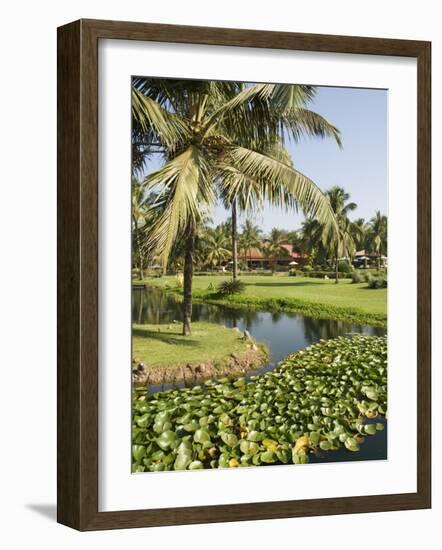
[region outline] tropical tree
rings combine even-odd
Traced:
[[[138,268],[140,281],[144,278],[144,253],[142,247],[142,240],[141,231],[145,224],[146,220],[145,195],[144,187],[134,178],[132,178],[132,233],[134,240],[134,247],[136,251],[134,255],[135,264]]]
[[[369,229],[367,224],[364,218],[358,218],[352,222],[351,233],[356,246],[359,249],[365,249],[366,247],[367,234]]]
[[[245,257],[249,256],[250,264],[251,268],[252,254],[252,249],[254,248],[258,250],[262,249],[262,243],[260,235],[262,234],[262,230],[258,226],[253,224],[248,218],[242,226],[242,232],[240,236],[240,247],[244,252]]]
[[[286,233],[276,228],[273,228],[270,233],[269,237],[265,240],[262,248],[264,253],[267,258],[272,258],[271,262],[271,266],[272,274],[274,274],[276,267],[277,258],[283,256],[288,256],[288,251],[283,245],[287,243]]]
[[[351,196],[341,187],[335,186],[326,192],[337,223],[329,234],[328,241],[328,245],[334,257],[335,273],[335,283],[339,283],[338,267],[339,269],[339,258],[343,256],[350,260],[355,251],[355,244],[352,235],[354,229],[352,223],[348,217],[348,213],[357,209],[357,204],[353,202],[347,202]],[[327,241],[327,235],[325,240]]]
[[[205,256],[205,260],[212,268],[219,265],[231,256],[229,237],[226,233],[224,225],[220,225],[215,228],[208,229],[204,238],[204,246],[203,248]]]
[[[142,136],[142,147],[137,143],[137,154],[160,153],[165,164],[147,176],[143,181],[146,190],[157,192],[157,201],[153,206],[159,213],[150,233],[149,246],[158,251],[165,267],[173,245],[180,240],[184,241],[183,335],[191,333],[192,285],[196,230],[204,216],[213,206],[218,194],[230,202],[244,195],[252,201],[272,196],[274,204],[290,208],[300,205],[304,210],[324,223],[333,224],[334,219],[328,200],[314,182],[275,155],[265,152],[288,135],[298,139],[308,127],[317,128],[317,135],[329,133],[339,140],[338,130],[318,115],[302,108],[303,102],[314,96],[314,88],[310,86],[260,84],[250,85],[234,82],[192,81],[134,78],[132,93],[133,137]],[[253,189],[260,189],[255,196]]]
[[[327,259],[327,249],[325,245],[325,239],[326,235],[324,234],[323,225],[315,219],[311,217],[306,217],[301,226],[300,234],[292,243],[303,255],[308,257],[309,264],[316,263],[324,263]]]
[[[281,85],[276,89],[275,98],[270,107],[275,111],[270,114],[280,120],[280,128],[269,141],[268,137],[263,141],[254,136],[251,144],[252,148],[259,150],[274,159],[292,167],[294,167],[290,156],[284,145],[284,139],[286,135],[297,143],[303,136],[332,137],[341,147],[340,133],[333,125],[320,115],[305,108],[313,99],[316,93],[316,88],[312,86],[293,85],[289,86]],[[230,188],[228,194],[223,196],[224,207],[231,209],[232,230],[233,278],[237,279],[237,221],[238,211],[246,212],[253,206],[261,207],[264,200],[274,205],[290,208],[292,201],[286,197],[281,200],[281,193],[274,194],[274,188],[261,188],[250,178],[245,178],[243,174],[236,174],[232,171],[229,176],[234,182],[234,193]],[[242,135],[233,135],[237,140],[241,141]],[[245,146],[250,146],[250,136]]]
[[[370,251],[375,253],[377,257],[377,269],[380,270],[380,262],[382,254],[387,254],[387,216],[382,215],[380,211],[376,211],[375,215],[369,222],[368,237],[367,235],[368,244]]]

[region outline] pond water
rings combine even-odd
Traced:
[[[361,334],[380,336],[387,334],[385,329],[364,325],[356,325],[342,321],[326,319],[317,319],[293,313],[257,311],[246,308],[231,308],[220,305],[193,303],[192,320],[210,322],[233,328],[238,327],[241,331],[248,330],[255,340],[265,344],[270,354],[269,363],[258,370],[249,372],[248,376],[262,374],[274,368],[282,360],[292,353],[322,339],[328,339],[346,335]],[[132,292],[132,322],[139,324],[150,324],[171,323],[182,319],[180,302],[173,296],[153,287],[134,288]],[[331,452],[322,452],[320,456],[311,455],[310,462],[330,462],[356,460],[378,460],[387,458],[387,424],[385,429],[365,439],[360,451],[353,454],[344,448]],[[163,391],[178,385],[164,384],[159,386],[150,388],[150,392]]]
[[[270,351],[270,364],[273,365],[294,352],[320,340],[333,338],[354,333],[380,336],[385,334],[385,329],[362,325],[355,325],[346,322],[327,319],[317,319],[292,313],[257,311],[245,308],[229,308],[221,305],[203,304],[193,303],[192,320],[209,322],[223,325],[230,328],[237,327],[242,331],[247,329],[254,339],[265,344]],[[133,289],[132,314],[132,322],[140,324],[150,324],[169,323],[182,320],[181,305],[171,294],[166,294],[156,287]]]

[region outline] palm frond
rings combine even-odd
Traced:
[[[311,85],[287,84],[273,84],[269,99],[272,110],[276,110],[279,112],[287,112],[291,110],[300,108],[311,102],[314,98],[316,94],[316,87]]]
[[[257,84],[245,88],[229,100],[214,110],[206,120],[203,131],[204,135],[210,135],[213,128],[219,125],[225,118],[229,118],[231,123],[235,124],[238,131],[242,128],[249,133],[261,126],[265,128],[268,122],[265,117],[264,101],[270,96],[273,85],[269,84]],[[253,104],[254,108],[250,108]]]
[[[246,176],[250,176],[261,183],[263,196],[274,205],[285,208],[290,208],[299,204],[307,215],[317,218],[320,222],[325,224],[336,223],[334,215],[328,198],[310,178],[279,160],[260,153],[239,147],[232,147],[229,153],[229,159],[233,167]]]
[[[341,135],[339,130],[325,118],[317,113],[303,108],[293,108],[283,112],[281,116],[282,122],[291,137],[296,141],[302,138],[311,136],[325,138],[329,137],[335,140],[339,147],[342,147]]]
[[[181,237],[186,228],[190,223],[194,228],[203,217],[208,206],[214,203],[215,198],[211,183],[209,167],[199,149],[193,145],[158,170],[150,174],[144,181],[145,190],[159,190],[156,200],[152,208],[161,212],[152,226],[146,246],[157,251],[161,256],[164,268],[166,267],[169,255],[174,242]]]
[[[155,101],[139,92],[138,90],[132,88],[132,112],[134,120],[138,122],[143,132],[153,131],[158,141],[164,145],[169,149],[174,149],[181,143],[190,139],[190,132],[185,123],[182,119],[162,107]]]

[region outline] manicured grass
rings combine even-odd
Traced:
[[[200,322],[192,322],[192,335],[184,337],[181,333],[181,324],[147,325],[133,325],[133,356],[138,358],[149,367],[161,367],[184,366],[190,363],[210,363],[214,364],[221,363],[233,353],[239,353],[247,349],[246,344],[238,331],[210,323]]]
[[[387,289],[368,289],[366,283],[352,284],[350,280],[344,279],[337,284],[332,280],[317,279],[305,277],[273,276],[241,276],[240,279],[247,284],[245,293],[226,299],[217,297],[216,288],[222,280],[228,280],[230,276],[195,276],[193,285],[194,291],[194,299],[214,302],[275,310],[299,312],[308,315],[316,317],[341,319],[356,323],[371,324],[377,326],[386,326],[387,312]],[[173,276],[165,276],[160,278],[148,279],[145,283],[154,285],[177,292],[176,285],[177,279]]]

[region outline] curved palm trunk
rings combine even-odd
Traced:
[[[193,226],[189,225],[186,239],[184,264],[183,281],[183,304],[182,308],[183,314],[183,336],[191,335],[192,296],[193,263],[194,258],[195,240],[195,234]]]
[[[232,253],[233,269],[232,273],[233,281],[237,279],[238,266],[237,241],[237,213],[236,198],[232,204]]]

